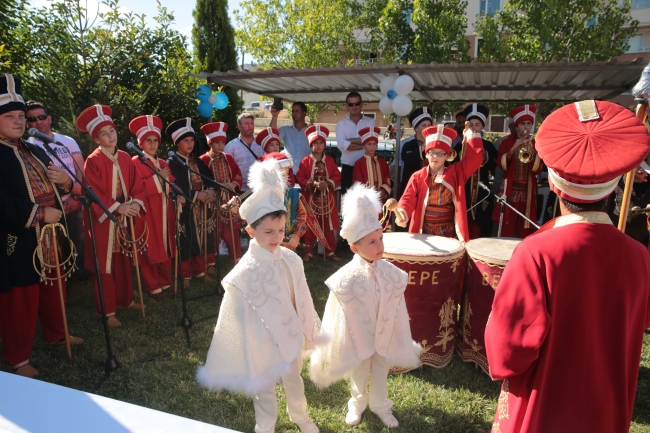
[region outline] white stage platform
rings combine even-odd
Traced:
[[[187,433],[231,433],[235,431],[104,397],[32,379],[28,379],[11,374],[0,372],[0,433],[117,433],[158,433],[162,432]]]

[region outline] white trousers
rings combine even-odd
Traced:
[[[387,380],[389,368],[384,357],[374,353],[372,357],[368,358],[362,362],[360,366],[352,372],[349,380],[351,397],[348,402],[348,411],[360,415],[364,412],[369,403],[371,412],[380,413],[390,411],[394,403],[388,398],[388,393]],[[370,386],[370,390],[368,393],[368,381]]]
[[[310,419],[307,409],[307,404],[304,391],[304,386],[301,374],[303,363],[301,354],[290,365],[289,371],[280,377],[284,385],[287,402],[287,410],[292,422],[298,424],[304,423]],[[275,425],[277,421],[278,411],[276,392],[276,385],[274,384],[266,389],[256,394],[253,399],[256,423],[255,428],[255,433],[273,433],[275,430]]]

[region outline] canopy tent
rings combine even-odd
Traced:
[[[388,75],[406,74],[412,77],[415,83],[414,89],[409,96],[415,102],[463,102],[472,101],[495,102],[569,102],[588,99],[610,99],[628,91],[636,84],[646,63],[642,57],[631,61],[618,61],[614,59],[604,62],[544,62],[530,63],[512,62],[431,64],[389,65],[378,65],[298,69],[294,68],[253,71],[204,72],[197,75],[210,82],[289,101],[302,101],[306,103],[342,103],[347,93],[353,90],[359,92],[365,102],[377,102],[384,96],[379,89],[380,81]]]

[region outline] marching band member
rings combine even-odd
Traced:
[[[147,168],[137,155],[133,157],[133,162],[139,175],[143,182],[144,190],[143,199],[147,212],[141,219],[136,219],[135,231],[136,237],[146,236],[147,247],[146,254],[139,253],[138,259],[144,284],[146,289],[157,302],[165,299],[164,291],[170,287],[172,279],[172,262],[176,254],[175,227],[174,205],[169,195],[170,188],[159,176],[163,177],[173,183],[174,179],[166,161],[157,157],[157,151],[160,145],[163,124],[161,119],[156,116],[148,115],[143,115],[132,120],[129,125],[129,129],[137,138],[138,145],[147,157],[145,161]],[[181,201],[185,200],[180,196]]]
[[[276,128],[268,127],[258,133],[258,134],[255,138],[255,142],[262,148],[265,154],[276,152],[280,152],[280,133]]]
[[[467,222],[465,187],[467,180],[480,166],[483,160],[482,136],[468,128],[465,132],[468,146],[465,157],[462,161],[445,168],[444,164],[450,154],[452,141],[457,135],[453,129],[437,125],[425,129],[422,133],[426,144],[425,151],[429,165],[417,172],[412,176],[400,201],[396,214],[396,223],[404,228],[410,219],[409,233],[421,233],[454,238],[464,242],[469,240],[469,230]]]
[[[353,171],[353,184],[357,183],[365,184],[377,190],[380,194],[381,202],[384,203],[390,197],[391,189],[390,173],[388,165],[384,159],[376,155],[380,130],[377,126],[373,128],[364,128],[359,131],[360,138],[365,149],[365,154],[355,163]]]
[[[500,186],[499,196],[504,194],[503,188],[505,183],[506,187],[505,194],[513,207],[533,221],[537,221],[537,183],[536,176],[542,172],[543,164],[535,149],[535,139],[531,138],[530,134],[535,122],[536,107],[531,105],[524,105],[511,110],[509,114],[516,128],[517,134],[508,136],[502,142],[498,152],[497,162],[504,171],[504,181]],[[523,238],[535,231],[535,227],[515,213],[506,206],[501,233],[503,237],[515,237]],[[492,217],[497,223],[500,219],[500,206],[495,206]],[[527,163],[522,161],[527,159],[523,156],[523,151],[529,151]]]
[[[91,204],[94,233],[90,233],[88,215],[85,213],[86,246],[91,244],[94,235],[100,268],[100,275],[94,275],[95,298],[97,311],[101,315],[98,281],[101,277],[108,325],[112,327],[120,326],[121,322],[115,317],[117,307],[141,310],[141,304],[133,302],[133,291],[131,273],[131,260],[126,254],[119,241],[122,229],[129,233],[128,221],[147,211],[144,205],[144,190],[142,181],[129,154],[117,149],[117,133],[111,117],[112,109],[105,105],[94,105],[84,110],[77,118],[76,127],[83,132],[87,132],[99,147],[86,158],[84,172],[91,187],[108,210],[118,217],[119,228],[108,218],[97,204]],[[93,248],[86,248],[86,263],[94,263]]]
[[[66,337],[57,286],[44,284],[38,272],[42,265],[37,257],[35,270],[32,260],[36,249],[43,251],[44,247],[39,241],[41,230],[45,224],[65,223],[61,196],[70,193],[74,183],[65,172],[56,166],[42,149],[21,139],[25,131],[25,104],[21,94],[21,80],[9,74],[1,74],[0,79],[0,158],[2,162],[0,173],[0,207],[2,211],[0,219],[0,236],[3,254],[0,284],[0,335],[2,339],[2,359],[12,371],[21,376],[34,377],[39,373],[30,363],[33,342],[36,331],[37,320],[40,321],[43,337],[47,344],[64,345]],[[69,336],[72,345],[84,343],[81,338]],[[65,292],[65,281],[61,283]]]
[[[206,272],[210,262],[205,262],[203,255],[214,256],[214,244],[212,236],[207,236],[207,245],[203,243],[207,222],[203,218],[204,207],[215,200],[215,192],[210,185],[206,185],[199,173],[208,178],[213,178],[210,170],[201,159],[194,156],[195,136],[194,121],[190,118],[183,118],[172,122],[167,127],[166,132],[172,139],[177,148],[177,155],[185,163],[183,164],[173,158],[169,158],[167,162],[177,185],[182,190],[184,194],[192,199],[193,206],[186,202],[183,207],[179,221],[181,231],[180,242],[183,278],[187,285],[192,276],[199,278],[207,278]],[[188,170],[188,166],[192,171]]]
[[[495,175],[497,151],[490,141],[483,139],[484,157],[482,165],[471,176],[466,185],[466,204],[468,211],[468,222],[470,239],[475,239],[481,237],[481,232],[485,230],[489,234],[492,223],[492,201],[489,200],[490,192],[478,186],[479,181],[485,185],[489,185],[489,174]],[[489,109],[485,106],[474,103],[467,106],[463,112],[470,129],[474,132],[480,134],[483,130],[489,115]],[[456,162],[464,159],[467,145],[461,141],[455,145],[453,149],[458,155]]]
[[[496,291],[485,333],[485,342],[491,378],[503,381],[492,429],[501,433],[584,432],[628,432],[632,418],[645,328],[650,328],[650,254],[647,248],[618,230],[604,211],[608,196],[614,191],[621,176],[637,167],[650,151],[650,138],[644,124],[626,108],[610,102],[590,100],[566,105],[548,116],[539,129],[536,146],[539,156],[548,167],[550,188],[559,196],[562,214],[522,241],[515,250],[502,276]]]
[[[429,164],[424,151],[425,145],[425,139],[422,134],[423,130],[433,125],[433,119],[429,110],[427,107],[419,107],[411,112],[409,116],[409,120],[414,132],[413,137],[401,143],[401,149],[400,158],[403,165],[399,195],[401,197],[412,175]]]
[[[243,179],[239,168],[231,155],[223,152],[227,139],[228,124],[221,122],[211,122],[200,127],[206,136],[210,150],[199,158],[210,169],[215,180],[229,188],[235,191],[241,190]],[[225,212],[221,210],[221,205],[226,204],[232,198],[232,194],[225,190],[220,190],[218,199],[215,204],[216,210],[219,214],[219,225],[213,233],[215,246],[219,245],[220,241],[224,240],[228,248],[230,260],[237,263],[242,256],[240,241],[241,222],[236,212]]]
[[[330,132],[326,127],[319,125],[312,125],[306,129],[305,133],[309,140],[309,143],[313,153],[303,159],[296,175],[298,181],[311,210],[320,222],[330,248],[325,248],[326,256],[336,263],[341,259],[335,254],[336,242],[334,231],[339,228],[339,220],[334,191],[341,183],[341,174],[333,158],[327,156],[324,152],[326,140]],[[305,235],[305,245],[315,244],[316,236],[311,229]],[[308,263],[313,256],[313,248],[305,247],[303,260]]]

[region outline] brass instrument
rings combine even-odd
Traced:
[[[456,151],[452,149],[449,156],[448,157],[446,161],[448,162],[452,162],[456,159],[457,155],[457,153]]]
[[[532,135],[528,134],[525,141],[523,145],[519,148],[517,157],[520,162],[525,164],[531,162],[533,157],[532,153],[529,148],[532,140]]]

